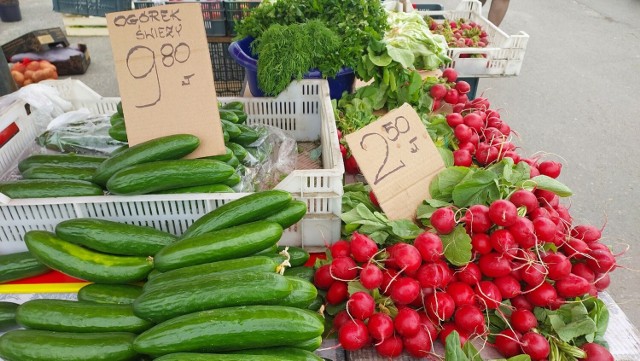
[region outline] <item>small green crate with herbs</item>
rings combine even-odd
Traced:
[[[154,6],[172,4],[195,3],[199,3],[201,6],[203,18],[203,22],[207,36],[226,36],[225,11],[222,0],[182,0],[180,1],[134,1],[133,4],[135,9],[142,9]]]
[[[235,27],[235,23],[241,20],[247,16],[254,8],[260,5],[261,0],[255,0],[251,1],[224,1],[225,15],[226,23],[227,35],[232,36],[236,35]]]

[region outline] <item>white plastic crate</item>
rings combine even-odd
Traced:
[[[320,249],[340,238],[341,197],[343,193],[342,181],[344,169],[341,161],[336,128],[326,80],[305,80],[293,83],[278,98],[218,98],[223,103],[236,100],[244,102],[249,124],[266,124],[286,130],[298,141],[321,141],[323,169],[294,170],[274,188],[290,191],[294,197],[307,202],[308,210],[304,220],[284,231],[280,244],[301,246],[312,251]],[[203,194],[75,197],[45,198],[0,200],[0,254],[20,252],[26,249],[22,239],[25,232],[32,229],[53,230],[56,224],[63,220],[80,217],[103,218],[132,224],[147,225],[179,235],[198,218],[230,200],[246,195],[241,193]],[[25,112],[16,122],[21,131],[0,149],[0,175],[7,173],[17,164],[16,157],[32,146],[36,135],[34,126]],[[95,113],[110,114],[120,98],[104,98],[91,102],[82,103]],[[82,104],[76,99],[67,99],[76,104]]]
[[[529,35],[522,31],[514,35],[508,35],[482,15],[482,4],[476,0],[462,0],[455,10],[429,11],[417,11],[422,15],[436,16],[440,15],[449,21],[463,19],[476,23],[482,27],[488,35],[489,42],[486,48],[449,48],[448,55],[452,60],[451,67],[455,68],[460,77],[490,77],[515,76],[519,75],[523,62]],[[477,54],[482,56],[470,58],[460,57],[464,54]],[[444,20],[435,20],[440,22]]]

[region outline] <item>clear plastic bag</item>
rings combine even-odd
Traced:
[[[10,94],[0,97],[0,109],[7,107],[17,101],[22,101],[30,105],[31,112],[30,117],[36,126],[38,132],[44,131],[51,120],[74,108],[72,104],[61,97],[57,89],[43,84],[32,84],[16,91]]]

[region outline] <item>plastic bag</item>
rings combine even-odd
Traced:
[[[47,85],[41,84],[32,84],[16,91],[10,94],[0,97],[0,109],[8,106],[17,101],[22,101],[29,104],[31,109],[30,117],[36,126],[38,132],[44,131],[50,121],[64,113],[73,109],[72,104],[61,97],[57,89]]]
[[[110,121],[110,116],[106,115],[96,115],[92,114],[86,109],[80,109],[80,110],[69,112],[58,117],[51,121],[44,132],[38,136],[36,140],[39,145],[48,149],[66,153],[73,153],[89,155],[108,155],[118,148],[126,144],[116,140],[111,137],[108,132],[111,126]]]
[[[285,177],[295,169],[297,158],[297,144],[294,138],[281,129],[275,127],[264,125],[251,125],[260,135],[258,139],[245,148],[248,152],[247,156],[243,162],[244,166],[241,183],[238,185],[240,189],[233,188],[237,191],[251,192],[272,189]]]

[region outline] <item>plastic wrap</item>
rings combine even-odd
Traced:
[[[110,116],[106,115],[98,115],[92,114],[86,109],[81,109],[76,111],[68,112],[57,117],[49,123],[45,131],[39,135],[36,141],[41,146],[47,149],[67,153],[73,153],[89,155],[108,155],[118,148],[127,144],[113,139],[108,132],[111,126],[110,121]]]
[[[58,91],[54,88],[41,84],[33,84],[24,87],[13,93],[0,97],[0,109],[7,107],[17,101],[22,101],[30,105],[31,112],[30,117],[36,126],[39,132],[44,131],[51,120],[73,109],[72,104],[61,97]]]

